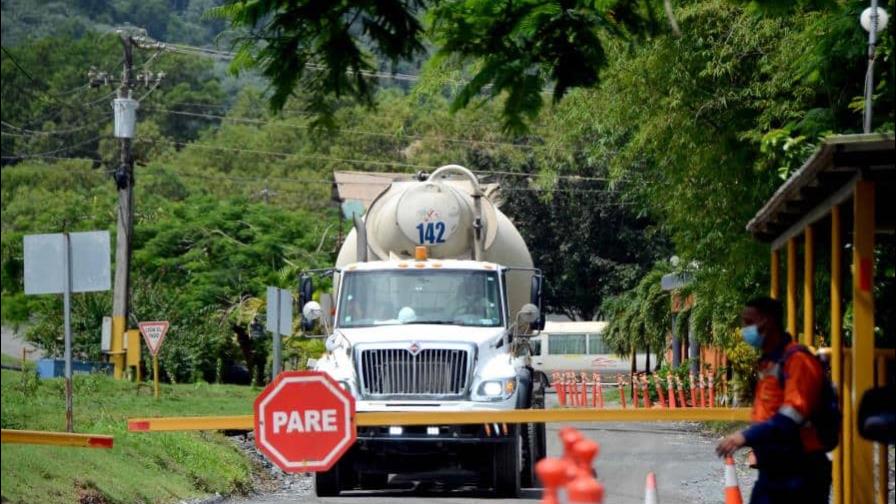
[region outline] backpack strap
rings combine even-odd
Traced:
[[[785,371],[785,365],[790,356],[798,352],[803,352],[814,357],[816,356],[805,345],[799,344],[795,344],[786,349],[776,361],[777,369],[777,375],[780,387],[784,388],[786,379],[787,377]]]
[[[784,390],[786,378],[785,365],[787,360],[793,355],[799,352],[803,352],[817,359],[817,357],[807,346],[800,344],[795,344],[786,349],[781,356],[776,362],[779,386]],[[790,418],[798,425],[804,424],[807,420],[804,416],[789,405],[783,405],[779,412]]]

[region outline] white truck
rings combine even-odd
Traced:
[[[321,318],[327,335],[326,352],[313,367],[329,374],[356,398],[356,411],[410,411],[507,410],[544,407],[545,376],[531,368],[527,337],[542,327],[540,271],[534,268],[527,246],[509,219],[484,195],[476,176],[465,168],[451,164],[411,181],[394,182],[373,201],[363,218],[354,218],[355,225],[341,248],[333,273],[335,310],[330,324],[317,302],[311,300],[312,276],[304,273],[300,280],[300,301],[303,305],[303,324]],[[386,488],[391,477],[427,474],[430,478],[460,473],[503,496],[516,496],[521,486],[536,486],[534,463],[545,455],[544,424],[441,425],[435,422],[428,426],[359,427],[356,443],[330,471],[316,474],[316,491],[319,496],[333,496],[344,490]]]

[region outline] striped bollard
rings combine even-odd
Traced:
[[[617,387],[618,387],[621,406],[624,410],[626,407],[626,403],[624,385],[623,379],[621,374],[617,376]]]
[[[564,375],[565,385],[567,400],[567,405],[571,407],[576,407],[576,402],[573,387],[574,389],[574,385],[570,379],[570,373],[566,372]]]
[[[715,405],[715,399],[714,380],[714,376],[710,373],[708,378],[709,396],[709,407],[714,409]]]
[[[666,408],[666,402],[663,393],[661,382],[661,380],[657,374],[653,374],[653,380],[656,390],[658,397],[659,402],[661,407]]]
[[[676,408],[675,393],[674,383],[674,379],[671,373],[667,376],[667,386],[668,384],[667,392],[669,408],[674,409]]]
[[[581,407],[588,407],[587,390],[587,376],[585,372],[581,372],[580,377],[581,375]]]
[[[687,407],[687,403],[686,403],[683,390],[683,386],[682,382],[680,378],[676,376],[677,391],[679,404],[682,407]]]
[[[699,375],[699,386],[700,405],[703,409],[706,407],[705,386],[705,378],[704,373],[702,370]]]
[[[648,386],[648,380],[647,375],[643,374],[641,376],[641,386],[643,402],[643,406],[646,408],[651,408],[652,406]]]
[[[697,403],[696,399],[697,397],[696,393],[695,380],[695,376],[691,373],[689,376],[689,381],[690,401],[691,407],[696,407]]]
[[[639,392],[638,379],[636,374],[631,374],[630,377],[631,388],[632,398],[632,402],[633,408],[639,408]]]
[[[565,382],[559,372],[553,372],[552,375],[552,382],[556,391],[558,401],[561,407],[565,407],[566,405]]]

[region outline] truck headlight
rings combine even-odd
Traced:
[[[490,401],[505,400],[512,396],[516,389],[516,377],[497,380],[490,380],[482,381],[477,388],[473,398],[475,400],[483,400]]]

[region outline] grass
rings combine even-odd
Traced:
[[[2,364],[8,366],[12,366],[18,368],[22,367],[22,362],[21,357],[16,357],[3,353],[5,354],[0,354],[2,357]],[[25,361],[26,368],[34,368],[34,363],[30,361]]]
[[[66,503],[82,501],[118,503],[165,503],[216,493],[244,492],[250,488],[252,467],[244,455],[219,433],[127,433],[126,418],[143,416],[225,415],[251,414],[253,401],[259,390],[248,387],[204,384],[162,385],[161,400],[153,399],[151,386],[120,381],[99,375],[79,375],[74,378],[74,426],[76,432],[115,434],[115,447],[109,450],[2,444],[2,501],[13,503]],[[3,370],[0,422],[5,429],[65,430],[64,387],[62,379],[38,380],[34,374]]]

